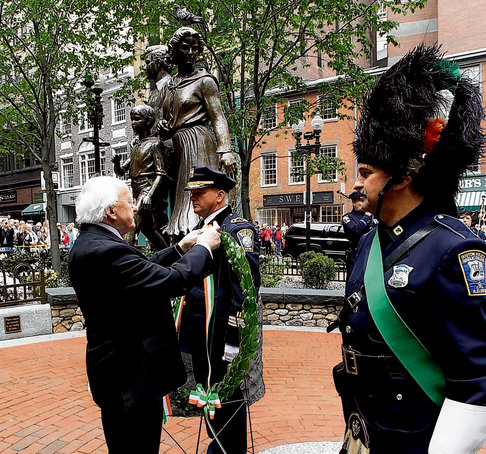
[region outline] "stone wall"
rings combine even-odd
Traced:
[[[66,288],[54,288],[46,289],[47,302],[51,305],[52,325],[52,333],[58,333],[72,331],[80,331],[85,329],[85,321],[78,304],[77,298],[72,287]]]
[[[261,293],[263,308],[263,316],[264,324],[268,325],[287,326],[305,326],[326,328],[329,324],[336,320],[339,313],[343,305],[344,298],[343,291],[335,290],[289,289],[267,288],[262,288]]]
[[[321,290],[303,289],[261,288],[261,295],[263,307],[263,325],[320,327],[326,328],[329,324],[337,319],[337,315],[342,308],[344,296],[341,290]],[[51,307],[52,321],[52,329],[54,333],[83,330],[85,328],[84,319],[78,305],[76,296],[72,288],[55,288],[46,290],[47,300]]]

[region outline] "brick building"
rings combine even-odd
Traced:
[[[486,9],[486,4],[482,10],[465,8],[463,4],[449,0],[429,0],[424,8],[406,16],[395,16],[389,11],[383,11],[384,15],[400,23],[399,29],[393,32],[399,42],[399,47],[387,46],[383,38],[377,35],[374,53],[370,62],[365,63],[366,69],[377,75],[393,64],[410,49],[423,42],[431,45],[437,43],[441,44],[446,56],[458,62],[463,73],[478,83],[484,94],[483,74],[486,69],[486,29],[481,22]],[[302,167],[302,161],[298,162],[293,155],[295,144],[290,127],[286,131],[275,129],[265,140],[265,144],[254,151],[250,180],[251,216],[261,224],[265,222],[271,224],[285,222],[287,225],[304,220],[305,200],[305,177],[296,178],[292,176],[292,169]],[[342,214],[351,209],[350,201],[337,194],[337,189],[347,194],[351,192],[356,174],[356,165],[352,149],[353,133],[357,116],[356,110],[351,120],[338,120],[336,113],[322,98],[317,104],[319,113],[325,121],[321,137],[321,153],[341,158],[346,164],[346,173],[338,174],[326,182],[319,174],[311,177],[312,205],[312,220],[319,222],[340,222]],[[464,181],[463,190],[469,192],[459,195],[457,204],[478,209],[482,194],[486,196],[486,175],[486,161],[482,160]],[[329,72],[324,66],[322,79],[307,80],[308,90],[307,94],[291,93],[286,94],[289,103],[296,102],[303,97],[315,103],[320,95],[313,87],[319,82],[333,83],[337,75]],[[268,126],[277,125],[283,118],[284,105],[280,105],[264,119]],[[310,118],[306,118],[305,131],[311,130]]]
[[[58,219],[60,223],[65,224],[75,221],[75,200],[83,184],[95,174],[95,159],[93,142],[83,140],[93,137],[93,125],[89,123],[86,116],[76,125],[63,120],[61,112],[61,121],[58,126],[60,135],[56,140],[56,162],[58,163],[59,179],[57,194],[57,205]],[[113,175],[113,167],[111,159],[115,153],[122,155],[122,161],[128,157],[128,146],[133,137],[129,115],[130,106],[114,99],[113,95],[120,88],[122,80],[133,76],[133,67],[128,67],[123,74],[116,78],[110,75],[100,75],[99,84],[102,89],[103,125],[99,132],[101,143],[107,143],[111,145],[100,147],[101,171],[102,175]]]

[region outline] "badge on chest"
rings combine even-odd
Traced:
[[[403,288],[407,286],[409,281],[409,276],[413,269],[414,268],[404,264],[394,265],[392,275],[388,281],[388,285],[395,288]]]

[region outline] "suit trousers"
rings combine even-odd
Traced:
[[[101,415],[102,423],[109,454],[158,454],[159,450],[162,427],[163,413],[163,406],[161,402],[160,404],[147,409],[132,410],[127,412],[120,412],[101,409]]]

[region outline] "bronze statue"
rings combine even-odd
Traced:
[[[168,45],[170,57],[177,66],[178,71],[168,84],[162,108],[162,120],[159,124],[159,130],[163,139],[172,138],[174,149],[178,156],[179,162],[177,180],[177,187],[173,212],[164,233],[175,236],[188,231],[196,225],[199,219],[194,213],[190,201],[190,193],[183,190],[187,183],[190,168],[197,165],[219,168],[231,177],[236,177],[237,167],[227,123],[222,109],[217,80],[204,69],[196,67],[196,63],[203,51],[203,42],[199,32],[189,27],[180,27],[173,35]],[[214,136],[206,126],[211,123]]]
[[[138,211],[135,216],[136,227],[135,232],[141,231],[155,249],[159,250],[169,246],[160,233],[161,228],[166,225],[168,220],[167,209],[167,198],[171,180],[167,175],[164,158],[165,148],[160,138],[151,134],[151,130],[155,123],[155,111],[151,106],[143,105],[137,105],[131,110],[130,115],[133,130],[138,136],[130,143],[130,156],[122,165],[120,155],[116,155],[112,158],[116,175],[122,176],[128,171],[135,200]]]
[[[151,87],[146,104],[152,107],[155,112],[156,122],[152,129],[152,135],[158,135],[158,125],[162,118],[162,105],[165,97],[167,84],[171,79],[171,73],[173,66],[166,45],[154,45],[146,48],[145,53],[145,69],[147,78],[151,81]],[[167,174],[175,177],[178,169],[178,161],[177,154],[173,148],[172,140],[170,138],[163,141],[164,149],[164,166]],[[173,208],[176,191],[176,183],[175,178],[168,181],[169,191],[167,199],[169,213]]]

